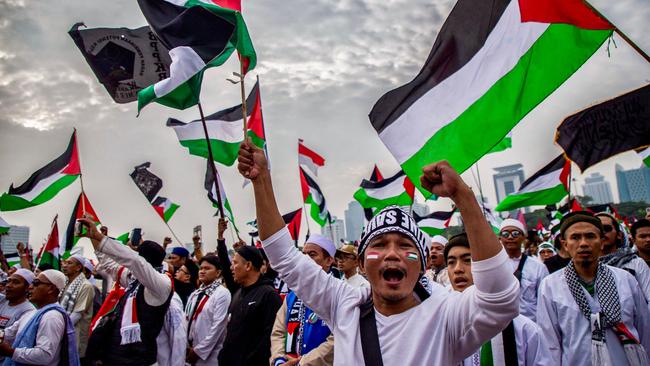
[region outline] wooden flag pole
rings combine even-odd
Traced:
[[[650,64],[650,56],[645,52],[635,43],[623,32],[607,18],[599,11],[586,0],[583,0],[584,4],[600,17],[612,25],[614,31],[640,55]]]
[[[36,264],[35,268],[39,268],[37,267],[39,266],[46,248],[45,247],[49,241],[53,229],[55,224],[56,223],[58,218],[58,214],[56,214],[52,222],[51,227],[50,234],[49,232],[48,238],[44,246],[38,261]]]
[[[207,146],[208,150],[208,155],[209,163],[211,164],[217,200],[220,217],[222,219],[224,219],[223,205],[220,191],[219,186],[219,182],[218,178],[211,145],[210,142],[207,126],[202,107],[201,103],[199,101],[198,106],[204,131]]]
[[[247,110],[245,90],[245,86],[244,77],[245,79],[244,70],[244,66],[241,56],[240,59],[240,71],[239,75],[240,79],[240,85],[242,104],[242,114],[244,142],[247,138]]]

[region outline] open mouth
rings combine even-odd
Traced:
[[[459,286],[466,286],[468,284],[468,280],[466,278],[460,277],[458,277],[454,279],[454,284],[458,285]]]
[[[383,271],[382,276],[385,281],[390,284],[399,284],[401,281],[406,276],[405,271],[402,270],[397,268],[388,268]]]

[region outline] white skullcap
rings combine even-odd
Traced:
[[[86,267],[86,265],[87,259],[81,255],[79,254],[74,254],[76,255],[71,255],[68,259],[73,258],[78,261],[81,265],[82,267]]]
[[[448,242],[448,241],[444,236],[440,235],[436,235],[432,238],[431,242],[433,243],[434,242],[442,244],[445,247]]]
[[[49,270],[42,271],[40,274],[44,275],[50,282],[56,286],[59,291],[63,291],[65,287],[66,282],[66,278],[64,274],[61,272],[57,270],[51,269],[47,269]]]
[[[16,269],[15,275],[19,275],[21,277],[30,285],[31,285],[33,281],[35,276],[34,275],[32,272],[26,269],[21,268],[17,270]]]
[[[90,260],[86,258],[85,259],[84,267],[89,271],[92,272],[94,271],[94,265],[91,260]]]
[[[523,223],[518,220],[509,218],[510,219],[506,219],[501,223],[499,231],[500,229],[500,231],[509,226],[514,227],[518,229],[523,233],[525,234],[527,232],[526,228]]]
[[[325,236],[317,234],[311,234],[306,241],[306,243],[314,244],[320,247],[326,251],[331,257],[334,257],[336,252],[336,248],[334,244],[331,239],[330,239]]]

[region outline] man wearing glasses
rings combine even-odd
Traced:
[[[500,241],[510,259],[514,274],[520,283],[520,315],[525,316],[534,321],[536,320],[537,304],[537,296],[538,290],[541,280],[549,274],[545,265],[537,260],[533,260],[523,253],[523,244],[525,240],[525,235],[526,229],[520,221],[513,219],[506,219],[501,223],[499,235]]]
[[[351,244],[346,244],[337,249],[335,256],[338,269],[345,274],[344,276],[347,283],[354,287],[370,287],[369,283],[363,276],[358,273],[358,259],[357,250],[355,246]]]

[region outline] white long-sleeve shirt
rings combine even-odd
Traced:
[[[543,336],[548,344],[553,365],[591,365],[591,342],[592,334],[590,323],[582,313],[569,288],[564,273],[563,269],[550,275],[543,280],[541,285],[537,317],[537,322],[542,330]],[[635,278],[626,271],[613,267],[607,266],[613,273],[618,292],[621,309],[621,320],[644,347],[646,352],[650,352],[650,308],[643,295]],[[629,364],[625,355],[623,347],[612,329],[606,329],[605,340],[612,364],[624,366]],[[586,290],[582,289],[590,304],[592,312],[600,312],[600,307],[597,301],[597,292],[593,298]]]
[[[32,365],[57,366],[60,360],[61,341],[66,335],[64,334],[66,321],[61,313],[55,310],[50,310],[43,315],[38,326],[36,341],[33,348],[16,348],[12,357],[13,360],[20,363]],[[36,310],[32,310],[11,326],[5,329],[5,342],[12,344],[18,333],[23,329],[36,313]]]
[[[537,306],[538,300],[538,291],[542,279],[549,275],[548,270],[544,264],[528,256],[523,268],[520,285],[520,301],[519,305],[520,309],[520,314],[527,317],[533,321],[536,321]],[[510,261],[513,273],[517,269],[520,259],[512,259],[511,257]]]
[[[183,308],[183,304],[178,294],[174,293],[171,300],[169,308],[164,319],[164,324],[156,340],[157,344],[157,362],[158,366],[181,366],[185,365],[187,342],[187,322]]]
[[[219,285],[206,302],[202,310],[191,324],[190,334],[189,338],[192,342],[192,347],[199,358],[196,365],[218,365],[218,355],[222,348],[226,335],[226,331],[228,320],[228,311],[231,300],[231,295],[227,288]],[[194,291],[188,300],[188,304],[193,304],[197,301],[198,291]]]
[[[646,299],[646,300],[650,302],[650,268],[642,258],[637,257],[622,266],[622,269],[629,269],[634,272],[634,276],[638,283]]]
[[[432,295],[422,303],[399,314],[388,316],[375,312],[379,340],[384,365],[452,365],[457,364],[502,330],[518,313],[519,284],[513,274],[506,254],[503,249],[499,254],[486,260],[474,262],[472,266],[475,286],[461,293],[450,293],[440,286],[434,286]],[[296,249],[287,229],[283,228],[262,243],[272,266],[295,293],[331,327],[335,341],[334,365],[364,365],[359,328],[360,307],[370,296],[371,288],[356,288],[325,273],[319,266]]]

